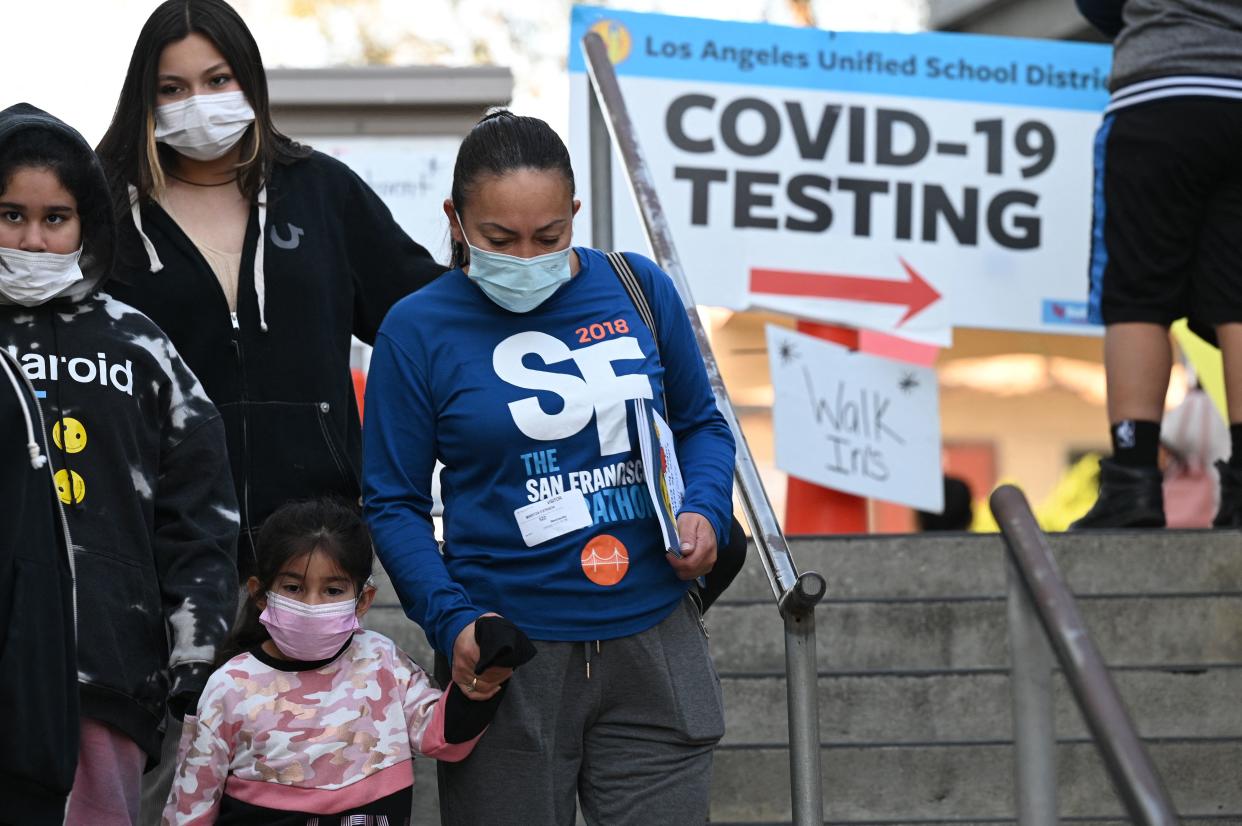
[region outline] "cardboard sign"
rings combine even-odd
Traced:
[[[777,467],[794,476],[827,487],[867,497],[902,503],[926,511],[941,512],[943,503],[938,385],[935,370],[860,353],[770,324],[766,329],[775,402],[773,410]]]
[[[579,40],[592,30],[606,41],[697,302],[739,309],[768,309],[946,344],[951,326],[1050,332],[1095,332],[1086,320],[1087,272],[1091,226],[1093,138],[1107,99],[1108,46],[956,34],[860,34],[643,14],[580,6],[573,9],[571,32],[571,149],[584,208],[576,223],[580,238],[589,228],[588,82]],[[620,163],[614,163],[614,232],[618,249],[646,249]]]

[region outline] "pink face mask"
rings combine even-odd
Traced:
[[[267,592],[267,606],[258,619],[268,630],[276,646],[288,657],[303,661],[315,661],[327,659],[337,653],[361,626],[356,615],[356,602],[352,600],[315,605],[311,605],[271,592]]]

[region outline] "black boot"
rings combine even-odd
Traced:
[[[1166,523],[1163,508],[1162,474],[1157,467],[1129,467],[1118,464],[1110,458],[1100,461],[1100,485],[1098,499],[1088,513],[1070,525],[1070,530],[1115,528],[1164,527]]]
[[[1219,489],[1220,494],[1218,511],[1213,521],[1213,527],[1238,528],[1242,527],[1242,469],[1234,467],[1223,461],[1216,461],[1216,465],[1219,475],[1220,484]]]

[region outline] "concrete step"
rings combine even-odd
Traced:
[[[827,820],[855,823],[922,823],[938,821],[971,822],[1014,818],[1012,748],[1007,743],[947,746],[831,747],[822,750],[822,776]],[[1180,815],[1242,818],[1242,789],[1237,768],[1242,758],[1242,740],[1164,741],[1147,744]],[[783,748],[723,749],[716,754],[711,823],[788,823],[790,819],[788,754]],[[1118,818],[1123,812],[1091,743],[1075,742],[1057,746],[1058,804],[1062,817]]]
[[[829,598],[817,613],[821,727],[826,815],[832,822],[872,824],[1013,823],[1013,783],[1003,545],[997,536],[944,535],[794,539],[791,544],[800,568],[826,574]],[[1242,786],[1235,767],[1242,764],[1242,536],[1235,532],[1151,531],[1051,535],[1050,544],[1141,732],[1147,738],[1183,819],[1242,824]],[[712,648],[726,698],[727,732],[716,759],[712,823],[733,825],[790,822],[782,625],[753,547],[745,570],[708,617]],[[1058,676],[1056,700],[1061,813],[1091,823],[1117,823],[1121,812],[1071,697]],[[429,670],[433,661],[423,633],[403,615],[383,571],[376,574],[380,593],[365,624],[390,636]],[[434,761],[419,761],[414,823],[436,822]]]
[[[941,823],[966,824],[1014,824],[1012,748],[1006,744],[978,743],[949,746],[911,745],[906,746],[825,748],[821,754],[826,816],[827,822],[890,826]],[[1150,753],[1163,775],[1182,822],[1210,821],[1217,826],[1242,826],[1242,785],[1237,782],[1236,762],[1242,758],[1242,740],[1218,740],[1149,742]],[[791,823],[788,752],[780,747],[720,748],[715,757],[711,823],[738,826]],[[1063,741],[1058,747],[1058,784],[1061,815],[1073,820],[1120,826],[1121,809],[1092,743]],[[429,824],[439,822],[435,761],[420,758],[416,763],[416,787],[411,824]]]
[[[799,569],[820,571],[828,580],[828,598],[841,600],[882,598],[997,597],[1005,593],[1004,545],[999,535],[945,533],[941,534],[839,537],[796,537],[788,540]],[[1060,569],[1076,594],[1242,593],[1242,533],[1235,531],[1168,530],[1164,531],[1110,531],[1047,535]],[[745,567],[721,601],[772,601],[772,591],[752,542]],[[395,605],[398,601],[385,572],[376,564],[377,605]]]
[[[817,612],[817,644],[820,670],[847,672],[946,670],[1008,667],[1005,602],[998,599],[826,602]],[[1242,664],[1242,598],[1224,596],[1160,597],[1082,597],[1078,602],[1093,637],[1110,666]],[[713,654],[718,670],[725,673],[767,673],[784,671],[783,626],[772,603],[718,603],[707,616]],[[374,605],[365,620],[367,627],[388,635],[425,667],[431,663],[430,650],[422,631],[395,605]]]
[[[998,534],[940,533],[915,535],[793,537],[788,540],[799,569],[820,571],[829,580],[829,599],[913,598],[1002,596],[1005,592],[1004,545]],[[1046,535],[1060,567],[1076,594],[1242,593],[1242,534],[1236,531],[1167,530],[1163,531],[1103,531]],[[772,592],[752,541],[744,569],[721,600],[747,602],[772,599]],[[385,572],[376,564],[377,605],[395,605],[398,601]]]
[[[1006,605],[1002,599],[965,599],[840,602],[827,600],[817,611],[817,654],[820,671],[855,672],[1008,668]],[[1197,665],[1242,663],[1242,599],[1227,596],[1082,598],[1078,601],[1086,623],[1106,662],[1113,666],[1150,665]],[[729,673],[784,671],[783,626],[771,602],[746,604],[720,603],[707,614],[712,648],[718,670]]]
[[[1004,545],[999,535],[950,533],[944,534],[798,538],[790,539],[791,550],[800,570],[815,570],[826,576],[828,597],[836,599],[962,597],[999,596],[1005,593]],[[1242,593],[1242,534],[1236,531],[1150,530],[1049,534],[1049,543],[1062,572],[1076,594]],[[752,543],[745,568],[722,600],[772,600],[772,591]]]
[[[1000,671],[922,673],[918,674],[821,675],[818,687],[821,741],[827,744],[936,743],[1009,740],[1013,736],[1008,674]],[[1242,737],[1242,666],[1181,671],[1151,668],[1115,670],[1111,673],[1142,736],[1154,738],[1190,737],[1195,738]],[[784,674],[722,677],[727,722],[722,748],[788,744],[788,723]],[[1062,737],[1084,739],[1089,736],[1069,688],[1058,674],[1054,688],[1057,734]]]
[[[948,819],[902,820],[834,821],[825,820],[825,826],[844,826],[848,824],[862,826],[1016,826],[1017,822],[1016,818],[1004,819],[974,819],[957,817]],[[1242,826],[1242,818],[1223,817],[1211,815],[1201,816],[1179,816],[1179,823],[1201,823],[1213,826]],[[1072,822],[1076,824],[1091,824],[1091,826],[1133,826],[1132,821],[1106,817],[1076,817]],[[739,821],[715,819],[711,821],[712,826],[792,826],[792,821]]]

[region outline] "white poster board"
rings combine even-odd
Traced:
[[[1107,99],[1108,46],[957,34],[863,34],[676,17],[580,6],[573,9],[570,46],[571,148],[584,207],[576,222],[580,238],[589,228],[588,82],[579,40],[590,30],[604,36],[697,302],[739,309],[767,309],[948,344],[951,326],[1064,333],[1097,333],[1086,321],[1094,135]],[[614,162],[614,233],[618,249],[646,249],[621,165]]]
[[[793,476],[826,487],[876,499],[897,502],[926,511],[941,512],[943,503],[938,383],[935,370],[857,352],[771,324],[766,329],[771,374],[775,398],[773,410],[777,467]]]
[[[452,173],[460,141],[457,137],[382,137],[339,137],[310,140],[315,149],[338,158],[360,176],[386,204],[402,229],[440,261],[448,261],[448,223],[442,209],[443,201],[450,196]]]

